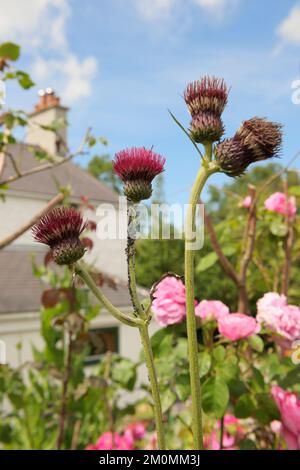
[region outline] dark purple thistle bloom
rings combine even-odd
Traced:
[[[38,223],[31,229],[35,240],[38,242],[49,246],[51,250],[52,256],[55,262],[60,265],[68,265],[72,264],[78,260],[84,255],[85,249],[79,238],[81,234],[86,227],[87,223],[83,221],[81,214],[73,208],[67,208],[63,207],[54,209],[42,217]]]
[[[256,161],[262,160],[273,157],[279,154],[282,142],[282,127],[279,123],[272,122],[262,118],[255,117],[243,122],[236,134],[236,136],[242,139],[244,143],[253,153],[255,155]]]
[[[269,159],[278,155],[281,149],[282,137],[281,125],[277,123],[272,122],[259,118],[253,118],[243,123],[233,138],[225,140],[218,144],[215,151],[216,159],[220,165],[221,170],[229,176],[239,176],[243,174],[251,163]]]
[[[214,114],[219,117],[220,117],[227,103],[228,95],[228,90],[225,81],[220,78],[206,76],[201,79],[188,84],[184,94],[184,99],[192,116],[193,117],[201,112],[209,112]]]
[[[165,159],[161,155],[157,154],[152,150],[148,150],[144,148],[135,148],[122,150],[116,154],[113,164],[115,171],[124,183],[124,193],[132,202],[139,202],[143,199],[148,199],[152,193],[152,188],[151,183],[154,178],[164,170]]]

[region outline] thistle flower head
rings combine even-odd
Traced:
[[[236,136],[242,139],[244,144],[253,154],[256,161],[267,159],[276,156],[280,150],[282,142],[282,127],[279,123],[272,122],[262,118],[255,117],[242,123],[236,134]]]
[[[85,249],[79,238],[80,235],[87,226],[79,212],[72,208],[55,208],[41,218],[39,222],[31,229],[35,240],[50,247],[54,261],[60,265],[69,265],[77,261],[84,255]]]
[[[247,150],[243,144],[242,140],[237,138],[229,138],[231,139],[226,139],[221,142],[216,146],[215,153],[216,159],[218,162],[222,171],[229,176],[233,177],[242,175],[245,171],[248,166],[251,162],[252,155]]]
[[[206,76],[201,79],[188,84],[184,94],[184,99],[188,107],[190,113],[192,117],[201,112],[207,112],[214,113],[215,115],[220,117],[227,103],[228,95],[228,90],[225,81],[220,78]]]
[[[152,193],[152,188],[151,183],[154,178],[164,170],[165,159],[160,155],[156,154],[152,149],[148,150],[144,148],[133,148],[123,150],[117,153],[113,165],[115,171],[122,180],[124,184],[124,193],[132,202],[139,202],[144,199],[148,199]]]
[[[212,113],[208,112],[202,112],[193,117],[190,128],[190,134],[194,141],[198,143],[212,142],[217,141],[220,139],[224,132],[224,127],[221,118]]]
[[[281,125],[276,123],[271,122],[264,119],[256,117],[244,122],[238,130],[233,138],[225,140],[218,144],[215,151],[216,159],[220,165],[221,170],[229,176],[238,176],[244,173],[248,166],[252,163],[259,161],[268,159],[278,155],[281,147],[282,137]]]

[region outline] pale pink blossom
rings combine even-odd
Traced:
[[[124,432],[124,435],[133,441],[136,440],[140,440],[144,438],[146,432],[146,428],[143,422],[135,422],[134,423],[130,423],[127,427]]]
[[[100,436],[95,445],[91,444],[86,447],[86,450],[114,450],[112,449],[119,450],[134,450],[133,442],[132,438],[128,436],[123,435],[123,436],[116,432],[114,433],[109,432],[105,432]]]
[[[274,340],[284,349],[289,349],[294,341],[300,338],[300,309],[296,305],[287,305],[287,299],[285,296],[274,293],[267,293],[257,303],[257,315],[256,317],[258,322],[270,330],[274,332]]]
[[[240,420],[230,414],[226,414],[224,418],[224,431],[223,435],[222,444],[224,450],[237,450],[237,443],[241,438],[243,436],[244,430],[243,426],[240,424]],[[212,450],[220,450],[220,421],[218,421],[216,426],[210,435],[206,435],[204,439],[204,448]]]
[[[152,303],[152,310],[157,321],[161,326],[165,326],[180,323],[185,318],[186,312],[186,292],[184,284],[181,279],[171,275],[163,278],[156,287],[154,294],[154,299]]]
[[[281,432],[287,443],[289,450],[300,450],[300,399],[296,393],[289,392],[284,390],[278,386],[273,386],[271,391],[273,399],[276,403],[278,408],[281,415],[282,427]]]
[[[220,301],[216,300],[202,300],[197,306],[195,309],[195,315],[198,316],[203,320],[208,321],[217,320],[222,317],[229,314],[229,309],[225,304]]]
[[[150,436],[148,444],[146,444],[145,449],[146,450],[156,450],[157,448],[157,436],[156,432],[155,432],[150,435]]]
[[[274,420],[270,423],[270,427],[273,433],[276,434],[280,433],[282,429],[282,423],[278,420]]]
[[[233,341],[248,337],[259,332],[260,330],[260,325],[256,322],[255,318],[243,314],[237,313],[233,313],[221,317],[218,321],[218,327],[220,334]]]
[[[270,211],[285,215],[287,214],[292,219],[296,214],[297,210],[295,197],[291,197],[287,199],[287,197],[284,193],[280,192],[276,192],[267,199],[264,204],[266,209]]]
[[[250,208],[252,203],[252,199],[251,196],[246,196],[242,202],[241,206],[244,208]]]

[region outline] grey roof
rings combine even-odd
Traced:
[[[34,255],[38,266],[42,265],[46,251],[25,250],[15,249],[11,248],[0,251],[0,287],[1,291],[0,300],[0,313],[16,313],[35,312],[40,310],[42,292],[46,287],[36,278],[32,275],[32,255]],[[117,281],[116,285],[116,289],[110,287],[105,282],[101,288],[103,292],[115,306],[122,307],[130,306],[130,301],[126,283],[122,281]]]
[[[22,192],[37,193],[35,195],[52,196],[58,193],[57,185],[65,187],[71,186],[72,190],[72,196],[78,200],[82,195],[93,201],[118,203],[118,195],[104,184],[70,161],[54,168],[31,175],[23,177],[9,185],[11,189]],[[33,156],[30,150],[33,146],[21,143],[8,146],[8,150],[13,155],[22,171],[26,171],[40,164]],[[10,159],[6,158],[4,171],[0,179],[0,183],[15,174]]]

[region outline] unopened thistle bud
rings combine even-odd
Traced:
[[[53,260],[60,265],[70,265],[82,258],[85,252],[85,248],[79,238],[86,226],[80,213],[72,208],[55,208],[41,218],[39,222],[31,229],[35,240],[50,247]]]
[[[233,138],[225,140],[218,144],[215,151],[216,159],[220,165],[221,170],[229,176],[238,176],[242,175],[250,164],[259,161],[268,159],[278,155],[281,147],[282,137],[281,125],[259,118],[253,118],[243,123]]]
[[[243,122],[236,134],[237,137],[241,138],[245,146],[252,152],[255,157],[255,161],[264,160],[272,157],[278,154],[280,150],[282,141],[282,127],[280,124],[272,122],[262,118],[255,117]]]
[[[133,148],[129,149],[126,149],[117,153],[113,164],[115,171],[124,183],[124,193],[127,198],[136,204],[142,200],[150,198],[152,193],[152,180],[164,170],[165,159],[151,150],[148,150],[144,148]]]
[[[227,103],[228,95],[228,89],[223,79],[206,76],[203,78],[188,85],[184,93],[184,98],[190,113],[192,117],[190,133],[192,138],[199,143],[213,142],[219,140],[224,131],[221,115]]]
[[[192,118],[190,130],[190,134],[194,141],[198,143],[214,142],[220,139],[224,132],[224,127],[221,118],[217,116],[212,113],[206,112],[202,112]]]

